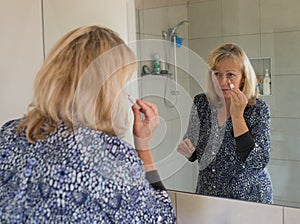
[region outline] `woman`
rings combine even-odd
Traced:
[[[7,122],[0,130],[0,173],[1,177],[0,192],[0,223],[175,223],[175,217],[171,202],[155,168],[149,148],[149,141],[153,131],[157,126],[158,114],[156,106],[146,101],[136,100],[138,107],[133,106],[134,120],[134,139],[136,143],[136,149],[121,139],[128,127],[126,94],[122,90],[136,68],[136,59],[133,53],[124,43],[117,34],[110,29],[94,25],[77,28],[63,36],[53,48],[37,75],[34,88],[34,99],[28,113],[22,118]],[[144,120],[141,119],[140,113],[144,114]]]
[[[270,155],[270,115],[269,106],[261,99],[257,98],[256,77],[255,73],[244,51],[238,46],[234,44],[225,44],[220,46],[211,52],[208,58],[208,65],[211,70],[208,75],[207,80],[207,90],[206,94],[200,94],[195,97],[191,112],[189,125],[184,139],[178,146],[177,150],[191,161],[198,160],[199,168],[199,172],[196,193],[206,195],[245,200],[249,201],[267,203],[272,203],[272,184],[266,167],[269,161]]]

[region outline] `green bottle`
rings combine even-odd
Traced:
[[[154,74],[160,74],[160,59],[158,54],[155,54],[154,57]]]

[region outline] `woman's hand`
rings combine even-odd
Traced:
[[[231,92],[231,98],[230,109],[230,113],[233,125],[233,129],[234,137],[237,137],[245,133],[249,130],[244,118],[244,111],[247,105],[248,101],[248,100],[244,93],[238,89],[233,89]]]
[[[140,106],[140,110],[134,105],[133,104],[132,108],[134,115],[134,121],[133,128],[134,140],[136,149],[140,150],[144,150],[149,149],[149,143],[154,131],[157,127],[159,123],[158,110],[155,104],[153,104],[149,102],[140,100],[136,100],[136,103]]]
[[[188,158],[190,158],[194,152],[195,150],[195,148],[190,140],[190,139],[187,138],[185,139],[181,142],[179,144],[177,148],[177,151],[184,156]]]
[[[133,130],[135,147],[139,157],[143,162],[144,169],[146,172],[157,169],[155,167],[154,159],[153,160],[149,145],[150,140],[154,131],[157,127],[159,123],[158,111],[156,105],[153,104],[146,101],[136,100],[136,103],[141,107],[137,109],[137,106],[133,105],[132,108],[134,115],[134,119]]]
[[[233,89],[230,91],[231,97],[230,110],[230,114],[232,118],[243,118],[243,114],[246,107],[248,103],[248,99],[247,98],[243,92],[237,88],[238,89]]]

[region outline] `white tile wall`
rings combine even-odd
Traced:
[[[257,34],[260,32],[259,21],[259,0],[243,0],[242,4],[239,0],[222,0],[222,19],[223,35],[227,36],[249,34]]]
[[[143,10],[139,11],[139,15],[141,20],[140,25],[141,25],[140,30],[141,33],[146,34],[152,34],[161,35],[161,34],[163,30],[168,31],[168,29],[174,27],[175,24],[182,20],[186,20],[187,18],[187,10],[186,5],[178,5],[180,6],[165,7],[150,9]],[[178,34],[186,39],[188,31],[188,27],[184,25],[178,28]]]
[[[277,76],[272,76],[272,96],[262,97],[265,100],[270,104],[271,112],[271,117],[287,118],[291,118],[291,119],[300,117],[299,110],[300,112],[300,105],[299,94],[300,88],[299,90],[300,76],[298,75],[285,75],[279,76],[275,75]],[[289,147],[294,148],[290,143]]]
[[[299,64],[300,52],[300,31],[293,31],[291,32],[286,32],[274,33],[273,43],[274,55],[274,70],[276,74],[300,74]]]
[[[186,161],[186,162],[177,172],[173,174],[169,177],[162,181],[167,189],[176,191],[191,192],[195,192],[196,186],[196,181],[195,172],[197,168],[197,164],[195,163],[191,163]]]
[[[245,35],[233,36],[229,36],[223,37],[223,42],[231,42],[236,43],[242,47],[246,53],[248,57],[256,57],[260,56],[260,35],[258,34],[254,34],[252,35]]]
[[[188,0],[149,0],[136,0],[136,6],[139,10],[140,9],[157,8],[162,7],[178,5],[186,4]]]
[[[161,121],[157,129],[154,134],[153,139],[156,139],[153,141],[151,141],[152,145],[151,143],[152,154],[155,161],[161,161],[167,157],[175,150],[176,150],[176,144],[173,140],[173,136],[174,132],[173,133],[172,127],[175,125],[172,123],[177,123],[178,119],[174,120],[165,121],[164,125],[162,125],[166,127],[165,133],[159,133],[162,132],[158,129],[161,129],[162,123]],[[180,130],[181,129],[177,130],[179,132]]]
[[[142,77],[141,82],[140,92],[141,92],[140,96],[141,98],[150,100],[158,106],[159,111],[159,115],[165,119],[166,121],[175,119],[179,117],[178,110],[177,102],[182,102],[177,98],[184,94],[181,85],[176,85],[181,94],[177,96],[171,94],[171,91],[175,89],[176,83],[171,78],[164,76],[160,76],[150,75]],[[167,100],[167,104],[166,101],[164,101]]]
[[[211,1],[206,1],[199,3],[193,3],[189,5],[188,10],[188,14],[190,23],[189,34],[189,38],[191,39],[203,37],[216,37],[221,35],[222,31],[221,4],[221,0],[209,0]]]
[[[261,10],[261,32],[266,33],[279,32],[286,29],[298,29],[299,31],[300,25],[299,27],[300,21],[300,17],[299,13],[300,3],[298,0],[260,0]]]
[[[207,61],[207,57],[210,52],[211,51],[222,43],[222,38],[220,37],[214,37],[210,38],[204,38],[190,39],[189,41],[189,45],[190,49],[194,51],[196,53],[205,61]]]
[[[271,132],[271,139],[272,145],[271,152],[271,156],[273,159],[292,160],[296,161],[300,161],[300,150],[297,150],[296,147],[299,143],[300,129],[299,130],[300,124],[300,120],[298,119],[282,118],[278,118],[274,117],[273,119],[272,117]],[[290,146],[294,146],[295,147],[290,147]]]
[[[273,46],[274,41],[274,37],[273,33],[269,34],[263,34],[262,32],[261,37],[261,43],[260,56],[264,57],[268,56],[269,57],[274,58],[274,50]]]
[[[141,21],[140,25],[141,25],[140,29],[140,33],[147,34],[152,34],[161,35],[161,32],[167,28],[168,28],[169,19],[168,18],[169,16],[167,12],[166,8],[160,8],[156,9],[149,9],[140,11],[140,15]]]
[[[278,205],[278,201],[285,201],[284,205],[297,205],[297,207],[300,207],[300,193],[299,189],[300,183],[300,172],[299,174],[300,166],[300,161],[286,160],[274,160],[272,159],[269,164],[268,167],[270,173],[273,186],[274,199],[274,203]]]

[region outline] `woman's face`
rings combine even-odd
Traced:
[[[230,98],[230,90],[231,92],[230,84],[234,85],[233,89],[239,88],[241,87],[242,81],[243,80],[242,73],[242,69],[239,63],[236,62],[232,59],[228,58],[223,60],[216,66],[216,70],[213,71],[213,78],[212,76],[215,85],[216,91],[221,97],[224,96],[225,100]]]

